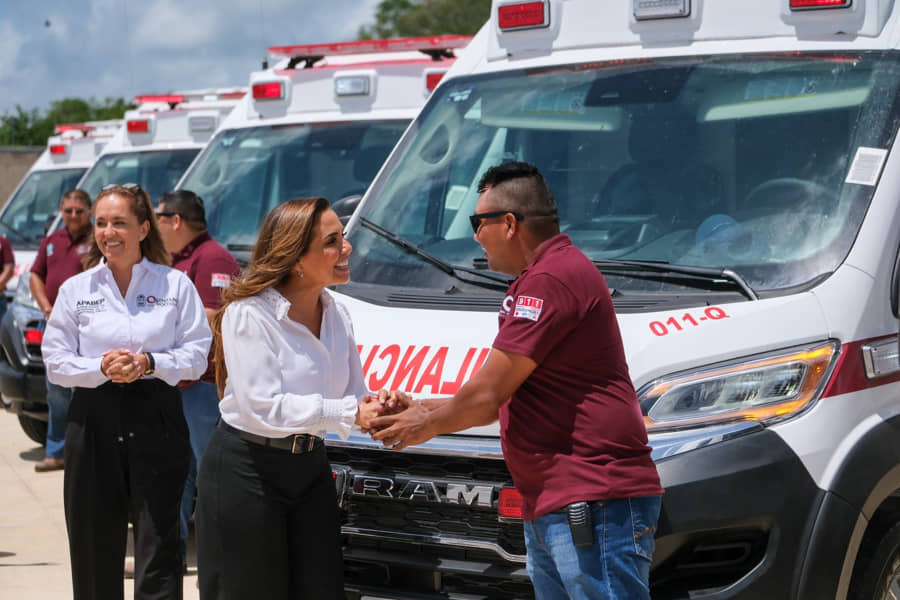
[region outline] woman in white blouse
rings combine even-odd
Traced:
[[[43,337],[42,354],[50,382],[74,389],[66,429],[64,500],[75,600],[123,598],[123,567],[129,516],[135,527],[135,598],[182,598],[182,565],[179,547],[179,506],[189,462],[189,441],[177,381],[197,378],[204,372],[211,334],[199,295],[187,276],[167,266],[168,260],[147,194],[135,185],[105,187],[95,202],[92,248],[86,258],[86,271],[67,280],[60,289]]]
[[[245,274],[225,291],[223,306],[214,321],[217,382],[221,391],[221,419],[208,444],[198,475],[197,535],[200,595],[203,600],[261,598],[276,600],[304,597],[319,600],[344,598],[339,516],[333,476],[321,438],[330,430],[346,438],[354,424],[365,427],[377,411],[378,403],[368,398],[349,314],[324,288],[349,281],[350,244],[344,239],[340,220],[324,198],[302,198],[279,205],[265,219]]]

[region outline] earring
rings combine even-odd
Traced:
[[[301,278],[303,277],[304,273],[302,268],[298,268],[296,272],[298,277]]]

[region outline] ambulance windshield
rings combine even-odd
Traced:
[[[561,229],[595,261],[638,260],[735,270],[757,291],[770,291],[808,284],[833,271],[846,256],[856,236],[897,127],[900,66],[896,52],[737,55],[588,63],[456,78],[439,87],[377,181],[359,214],[452,265],[487,269],[482,249],[473,239],[469,219],[477,199],[477,182],[486,169],[503,161],[520,160],[536,163],[546,177],[557,201]],[[416,288],[445,288],[452,283],[445,273],[366,228],[356,226],[348,233],[355,249],[350,262],[354,282]],[[663,277],[621,275],[617,271],[607,274],[611,287],[621,290],[671,293],[675,284]]]
[[[74,187],[87,169],[81,168],[68,169],[31,171],[3,209],[0,219],[2,226],[0,234],[8,237],[15,248],[36,248],[56,214],[63,193]]]
[[[199,152],[199,147],[190,149],[166,150],[108,154],[100,157],[88,173],[80,186],[94,199],[104,186],[110,184],[136,183],[149,193],[154,206],[163,193],[173,190],[178,181]]]
[[[264,126],[223,131],[214,138],[179,186],[199,194],[205,201],[209,231],[216,240],[234,250],[246,250],[255,242],[258,228],[263,218],[276,205],[294,197],[323,196],[333,203],[347,196],[363,193],[409,123],[409,120],[363,121]]]

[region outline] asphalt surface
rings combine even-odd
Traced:
[[[40,473],[34,472],[34,464],[43,458],[43,449],[28,438],[20,428],[16,416],[0,410],[0,598],[22,600],[63,600],[72,596],[68,548],[63,505],[63,471]],[[196,585],[196,558],[194,552],[192,535],[188,542],[188,573],[184,579],[184,600],[199,600],[199,594]],[[126,599],[133,598],[133,581],[127,578],[123,583]]]

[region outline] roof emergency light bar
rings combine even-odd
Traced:
[[[287,69],[292,69],[303,63],[301,68],[309,68],[326,56],[413,51],[418,51],[428,55],[435,59],[454,57],[452,50],[465,47],[471,41],[471,36],[457,35],[441,35],[426,37],[385,39],[379,40],[364,40],[348,42],[282,46],[273,46],[268,49],[268,54],[275,58],[290,58]]]
[[[178,94],[148,94],[135,96],[133,103],[135,106],[139,106],[143,104],[160,103],[164,103],[169,105],[169,107],[174,109],[177,105],[185,101],[185,96]]]
[[[66,154],[68,146],[65,144],[53,144],[49,146],[49,151],[51,155],[55,155]]]
[[[85,135],[95,129],[94,125],[84,124],[59,124],[54,127],[54,134],[57,135],[70,131],[79,131]]]
[[[805,10],[829,8],[845,8],[850,6],[853,0],[790,0],[790,6],[791,10]]]

